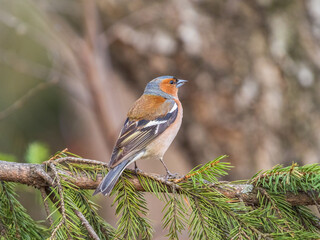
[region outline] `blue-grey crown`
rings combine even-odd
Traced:
[[[174,97],[169,94],[168,94],[164,92],[160,89],[160,84],[162,81],[162,80],[170,78],[175,78],[172,76],[160,76],[150,81],[147,85],[144,91],[144,94],[148,94],[161,96],[167,99],[173,99]]]

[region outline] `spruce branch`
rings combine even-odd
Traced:
[[[19,183],[32,186],[38,188],[42,187],[55,186],[55,184],[52,180],[54,175],[49,168],[47,173],[46,170],[46,164],[34,164],[0,161],[0,180]],[[258,193],[255,187],[258,183],[258,178],[262,181],[264,177],[269,178],[271,174],[267,173],[263,173],[254,177],[250,183],[235,183],[222,181],[211,185],[212,188],[214,188],[225,196],[233,201],[241,201],[249,205],[255,205],[260,204],[257,195]],[[78,174],[74,175],[69,171],[63,171],[59,169],[58,172],[63,173],[63,178],[75,185],[80,189],[95,189],[104,176],[104,174],[98,173],[95,174],[95,178],[92,178],[83,171],[79,171]],[[165,191],[171,192],[170,187],[174,185],[174,182],[170,181],[166,181],[165,176],[152,173],[139,173],[139,176],[135,175],[134,171],[126,170],[132,173],[132,177],[129,180],[133,185],[137,191],[150,191],[150,189],[146,189],[139,181],[139,177],[142,177],[155,180],[165,186],[168,186]],[[314,200],[303,191],[299,191],[295,193],[288,191],[284,194],[286,201],[292,205],[314,205]],[[82,161],[86,164],[93,165],[96,170],[102,171],[107,169],[106,164],[95,160],[77,158],[73,157],[65,157],[55,160],[60,163],[70,162],[74,161],[80,164]],[[315,191],[315,201],[320,204],[319,192]],[[180,186],[176,184],[177,188],[175,188],[179,191]],[[275,173],[274,176],[279,176],[279,173]]]
[[[154,174],[126,170],[113,190],[112,195],[117,194],[114,201],[117,203],[116,212],[120,216],[117,230],[113,229],[98,216],[95,211],[95,206],[89,199],[89,193],[84,189],[94,189],[107,171],[106,165],[97,161],[69,156],[67,149],[59,153],[43,164],[24,164],[0,162],[0,180],[16,179],[17,175],[7,171],[13,166],[19,170],[18,177],[24,176],[17,182],[26,183],[45,190],[48,197],[53,202],[53,212],[47,215],[56,217],[52,227],[51,238],[66,239],[81,239],[85,236],[89,236],[93,239],[127,238],[132,239],[151,239],[153,230],[149,222],[145,217],[148,212],[146,201],[142,192],[150,192],[166,203],[164,209],[163,226],[168,229],[168,238],[177,239],[187,223],[189,227],[189,236],[193,239],[276,239],[290,238],[311,239],[319,237],[319,219],[302,205],[319,203],[320,181],[320,166],[317,164],[302,166],[295,164],[287,167],[277,166],[270,170],[258,174],[245,183],[218,182],[219,177],[226,175],[231,166],[221,160],[225,155],[192,170],[183,178],[166,180],[165,176]],[[185,199],[189,208],[185,207]]]
[[[189,211],[186,208],[182,199],[183,197],[176,192],[175,188],[173,188],[172,194],[168,200],[163,210],[164,214],[162,221],[163,221],[163,227],[165,228],[169,227],[169,233],[166,235],[171,239],[178,239],[178,234],[180,234],[182,230],[184,230],[187,221],[185,217],[185,213]]]
[[[278,229],[284,228],[283,229],[283,231],[287,231],[290,230],[290,226],[289,224],[284,217],[279,207],[279,205],[277,201],[269,195],[267,191],[263,189],[259,189],[259,190],[265,199],[266,202],[269,202],[272,207],[272,210],[276,212],[276,214],[280,217],[278,218],[284,219],[283,223],[284,223],[283,225],[281,224],[278,225]],[[292,234],[291,237],[293,237]]]
[[[312,198],[313,201],[315,206],[316,206],[317,209],[319,214],[320,214],[320,206],[316,200],[315,194],[311,192],[307,192],[307,195],[311,198]]]
[[[60,212],[61,216],[56,219],[56,222],[52,224],[53,230],[50,239],[83,239],[84,236],[88,235],[92,239],[108,239],[113,237],[113,231],[109,225],[103,221],[99,215],[95,212],[96,205],[89,200],[88,193],[78,188],[69,181],[72,176],[65,176],[63,171],[60,171],[66,167],[53,160],[55,156],[45,163],[53,172],[55,179],[54,186],[45,188],[46,192],[45,193],[54,205],[55,210]],[[75,175],[74,169],[70,168],[70,171]]]
[[[211,162],[211,163],[206,166],[205,165],[202,169],[201,167],[200,169],[190,173],[181,178],[177,179],[174,180],[174,183],[177,183],[188,180],[190,178],[200,174],[220,163],[220,157],[219,160]],[[222,156],[221,159],[225,157],[226,156]]]
[[[49,222],[50,226],[54,225],[53,224],[53,220],[51,215],[49,206],[48,204],[46,192],[44,187],[41,187],[40,190],[44,205],[47,216],[47,218]]]
[[[88,221],[82,213],[78,210],[74,210],[75,214],[78,216],[81,221],[83,225],[87,230],[90,236],[93,240],[100,240],[99,236],[96,233]]]
[[[47,234],[45,230],[28,215],[26,210],[20,203],[17,198],[17,194],[15,192],[15,184],[6,182],[0,181],[0,239],[34,239],[38,240],[47,238]]]
[[[57,184],[58,192],[58,193],[60,197],[60,201],[59,203],[61,211],[62,217],[60,221],[57,226],[56,226],[52,232],[50,239],[55,239],[55,237],[56,233],[59,229],[66,221],[66,213],[64,201],[63,191],[60,180],[60,177],[54,164],[53,163],[49,163],[49,165],[54,174],[56,183]]]
[[[65,150],[60,151],[51,157],[47,162],[49,162],[53,160],[55,160],[62,156],[66,153],[68,152],[68,148],[63,149]]]
[[[136,191],[132,183],[127,180],[131,177],[125,173],[126,177],[120,179],[120,181],[116,184],[115,188],[112,192],[112,194],[118,193],[115,198],[113,204],[117,203],[116,212],[117,215],[121,215],[118,222],[118,227],[117,231],[116,236],[121,239],[140,239],[140,237],[143,239],[152,239],[152,228],[148,219],[145,218],[148,212],[146,200],[145,201],[144,197],[141,192]]]

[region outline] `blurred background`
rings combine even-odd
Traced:
[[[50,155],[67,147],[70,151],[83,157],[107,162],[115,140],[124,121],[126,113],[132,104],[142,93],[147,81],[162,75],[172,75],[190,81],[180,89],[179,95],[184,108],[184,119],[179,133],[164,159],[171,171],[184,174],[197,165],[225,154],[229,156],[226,160],[234,166],[226,180],[247,179],[261,169],[268,169],[277,164],[289,165],[293,161],[303,164],[319,162],[320,150],[320,70],[320,0],[295,1],[287,0],[225,0],[166,0],[162,1],[100,0],[94,1],[0,0],[0,158],[10,158],[22,162],[27,161],[28,152],[35,143],[46,145]],[[30,213],[35,219],[44,219],[45,215],[37,206],[41,202],[30,188],[24,188],[20,195]],[[161,239],[161,211],[158,200],[149,196],[150,217],[156,230],[155,239]],[[111,199],[98,197],[96,199],[102,207],[101,214],[113,225],[116,221],[114,209],[110,208]],[[148,172],[166,173],[160,162],[140,162],[138,167]]]

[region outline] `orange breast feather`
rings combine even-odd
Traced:
[[[161,116],[163,116],[167,114],[170,110],[172,106],[171,102],[166,102],[166,99],[160,96],[148,95],[143,95],[134,103],[133,107],[129,110],[128,115],[129,119],[132,120],[139,120],[143,119],[148,120],[153,120]]]

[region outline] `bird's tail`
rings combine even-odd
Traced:
[[[125,160],[115,167],[111,169],[98,186],[93,194],[93,196],[101,192],[103,195],[107,195],[110,194],[110,193],[114,187],[117,181],[126,167],[131,163],[129,159],[128,159],[126,160]]]

